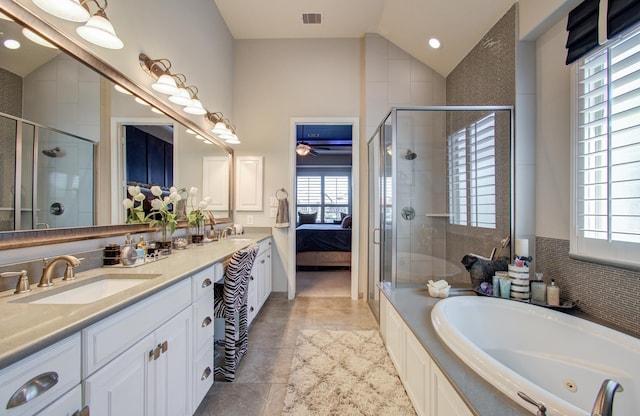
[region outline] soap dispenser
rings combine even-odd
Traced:
[[[547,288],[546,295],[547,293],[547,304],[550,306],[559,306],[560,304],[560,289],[556,284],[554,279],[552,279],[550,284]]]
[[[127,233],[126,238],[125,244],[121,250],[120,255],[120,260],[123,265],[128,266],[135,264],[137,259],[137,253],[135,248],[133,247],[130,235],[131,234]]]

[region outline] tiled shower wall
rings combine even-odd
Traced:
[[[487,33],[446,78],[447,105],[484,105],[511,106],[515,105],[516,47],[517,32],[516,27],[516,6],[513,6]],[[493,230],[486,229],[471,231],[466,227],[451,226],[447,227],[447,260],[458,265],[463,256],[473,247],[474,253],[489,256],[491,249],[499,244],[500,240],[510,234],[510,159],[508,152],[496,153],[497,163],[496,188],[498,193],[497,198],[497,228]],[[497,140],[508,140],[508,135],[497,135]],[[468,274],[464,273],[469,284]],[[511,146],[504,142],[507,149]]]
[[[0,122],[0,150],[0,231],[9,230],[13,229],[14,184],[15,162],[15,123],[2,119]],[[6,113],[18,117],[22,117],[22,77],[0,68],[0,112]]]
[[[549,282],[553,277],[561,290],[561,297],[578,303],[578,308],[584,312],[594,317],[621,327],[635,335],[640,337],[640,272],[634,271],[577,260],[569,258],[569,241],[559,239],[536,237],[536,271],[544,273],[545,281]]]

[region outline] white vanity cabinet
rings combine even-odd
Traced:
[[[190,415],[193,410],[192,382],[193,360],[193,309],[191,305],[191,279],[186,279],[83,330],[84,368],[85,375],[84,388],[85,404],[89,406],[92,415]]]
[[[399,374],[401,380],[418,416],[471,416],[472,413],[431,358],[423,346],[386,297],[380,296],[381,323],[380,330],[390,356]]]
[[[33,415],[39,412],[43,414],[54,414],[47,411],[47,406],[52,405],[60,398],[75,387],[79,387],[81,374],[80,367],[81,342],[79,334],[75,334],[28,357],[23,359],[0,371],[0,414],[10,416]],[[63,415],[62,411],[70,413],[80,410],[80,401],[70,402],[66,401],[56,407],[56,413]]]
[[[213,344],[214,336],[214,295],[213,284],[223,280],[224,269],[222,263],[217,263],[191,276],[192,278],[193,318],[194,343],[193,348],[194,359],[193,364],[193,410],[196,409],[213,384],[214,374],[214,348]]]
[[[270,295],[272,290],[272,283],[271,262],[272,250],[271,248],[272,242],[270,237],[259,242],[259,250],[253,265],[249,282],[248,293],[248,324],[250,325],[253,320]]]

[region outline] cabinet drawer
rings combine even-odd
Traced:
[[[110,316],[87,328],[82,331],[83,349],[83,379],[110,361],[125,350],[185,308],[191,305],[191,279],[186,279],[152,296]]]
[[[77,384],[77,386],[37,414],[37,416],[73,416],[74,413],[82,409],[82,395],[81,386]]]
[[[3,415],[15,416],[20,415],[33,415],[80,383],[80,361],[81,347],[80,334],[76,334],[24,359],[0,371],[0,409],[3,409]],[[27,400],[22,404],[18,404],[22,401],[19,394],[14,397],[15,407],[8,408],[13,395],[26,388],[27,382],[33,390],[36,385],[51,384],[50,388],[41,388],[42,393]]]
[[[208,344],[213,344],[214,330],[214,320],[213,311],[214,309],[213,290],[209,294],[204,296],[195,303],[193,308],[194,314],[195,350],[197,353],[202,348]]]
[[[272,241],[271,243],[271,238],[269,237],[258,242],[259,250],[258,254],[264,253],[266,251],[271,247]]]
[[[193,300],[196,301],[199,297],[208,292],[212,292],[214,283],[223,280],[224,271],[222,263],[217,263],[197,273],[192,276],[192,292]]]
[[[197,408],[213,384],[214,376],[213,346],[211,343],[211,346],[202,350],[202,351],[196,358],[194,365],[194,395],[195,393],[193,409]]]

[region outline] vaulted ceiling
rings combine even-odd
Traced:
[[[515,2],[514,0],[267,0],[214,0],[235,39],[337,38],[361,37],[367,33],[378,33],[444,76],[449,73]],[[322,13],[322,24],[303,24],[302,13]],[[435,50],[430,48],[426,43],[431,36],[441,40],[442,48]]]

